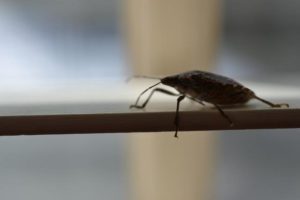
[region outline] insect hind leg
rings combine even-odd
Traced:
[[[254,98],[272,107],[278,107],[287,106],[285,107],[289,108],[289,104],[285,103],[279,104],[275,104],[271,102],[261,98],[257,96],[254,96]]]
[[[222,109],[219,105],[215,104],[213,104],[224,118],[229,122],[230,126],[230,127],[234,126],[234,124],[232,120],[230,118]],[[190,99],[205,106],[205,104],[203,102],[193,98]]]
[[[196,98],[192,97],[191,97],[185,96],[192,101],[193,101],[202,105],[203,106],[205,106],[204,102]]]
[[[213,104],[224,118],[229,122],[231,128],[232,127],[234,126],[234,124],[233,122],[229,117],[222,109],[219,105],[215,104]]]

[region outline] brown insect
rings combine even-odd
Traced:
[[[136,76],[138,77],[156,79],[161,81],[151,86],[142,92],[138,97],[134,105],[131,105],[130,108],[136,108],[141,109],[145,107],[154,93],[157,92],[163,93],[168,95],[177,96],[177,101],[176,112],[174,122],[176,128],[174,137],[178,137],[177,133],[179,129],[179,110],[180,102],[186,97],[203,105],[205,101],[206,102],[214,105],[223,117],[229,122],[230,126],[233,126],[234,124],[230,118],[224,112],[221,107],[227,105],[231,105],[244,104],[251,99],[256,99],[272,107],[279,107],[283,106],[289,107],[289,104],[275,104],[259,97],[251,90],[234,80],[227,77],[216,74],[213,73],[195,70],[196,71],[190,71],[171,76],[168,76],[160,79],[158,78],[142,76]],[[156,88],[152,90],[150,94],[142,105],[137,105],[142,95],[152,88],[153,88],[161,83],[168,86],[175,88],[180,94],[177,94],[162,88]]]

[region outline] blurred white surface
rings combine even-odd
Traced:
[[[121,52],[121,43],[115,29],[117,16],[116,11],[116,1],[95,1],[94,6],[86,1],[22,1],[14,0],[8,1],[2,0],[0,4],[0,101],[1,112],[26,113],[39,112],[54,112],[47,105],[63,103],[67,100],[71,105],[70,107],[58,106],[56,111],[63,112],[75,112],[81,109],[72,103],[95,102],[107,94],[101,93],[101,88],[110,87],[112,93],[115,84],[121,81],[123,62],[123,56]],[[70,199],[74,200],[87,199],[127,199],[126,161],[124,135],[111,135],[57,136],[42,137],[38,136],[26,137],[0,137],[0,187],[1,199],[5,200]],[[101,22],[91,23],[99,17],[92,14],[91,9],[96,13],[100,13]],[[32,105],[24,109],[17,105]],[[87,107],[88,111],[92,112],[95,108]],[[100,7],[105,13],[99,11]],[[109,15],[115,16],[113,20]]]

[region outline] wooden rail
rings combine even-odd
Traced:
[[[175,131],[175,128],[173,123],[175,112],[130,112],[128,113],[87,114],[59,115],[13,116],[4,116],[0,117],[0,136],[29,135],[67,134],[111,133],[142,132]],[[215,110],[185,111],[180,113],[180,130],[183,131],[205,130],[256,129],[293,128],[300,128],[300,109],[271,109],[249,110],[233,110],[225,111],[235,123],[234,127],[230,127],[227,121]]]

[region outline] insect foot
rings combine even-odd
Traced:
[[[144,107],[145,106],[134,105],[129,105],[131,106],[128,108],[133,109],[131,108],[143,109]]]
[[[136,107],[136,105],[130,105],[129,107],[130,109]]]
[[[271,107],[278,108],[284,107],[289,108],[289,104],[285,103],[281,103],[283,104],[275,104]]]

